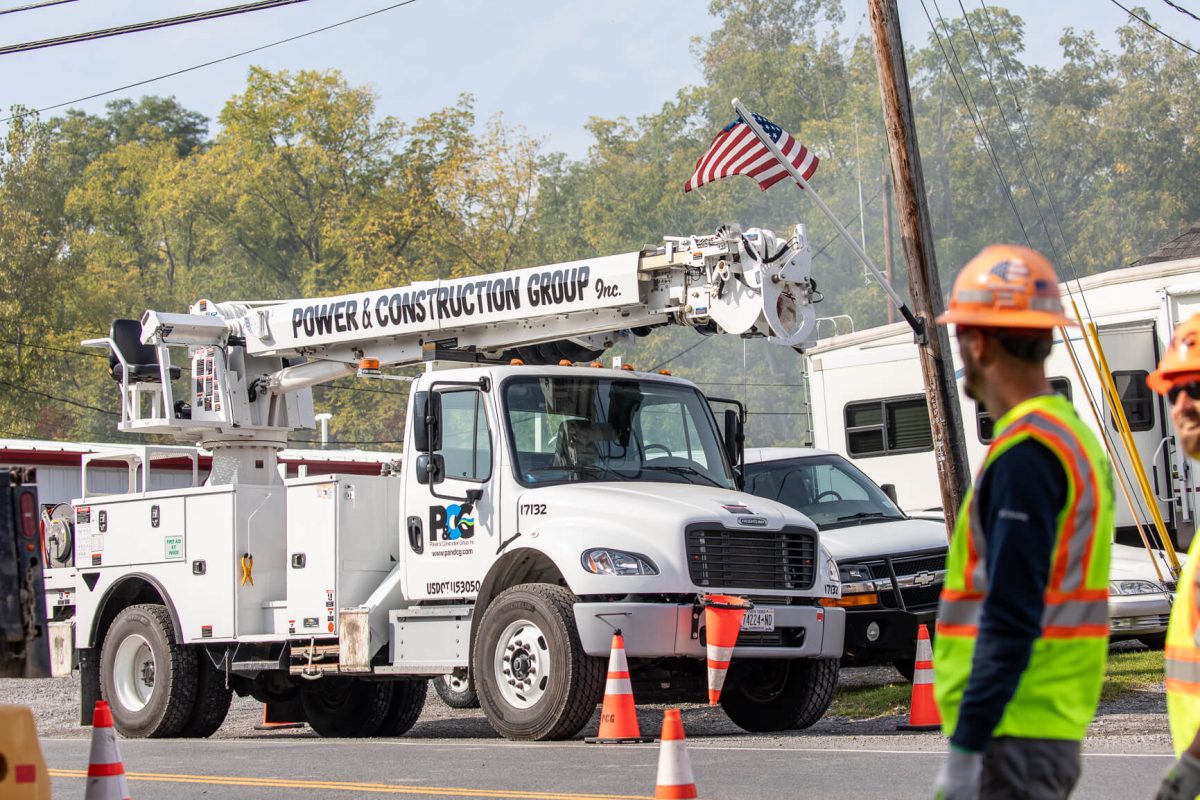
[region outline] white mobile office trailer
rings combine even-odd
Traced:
[[[808,351],[814,446],[845,454],[878,483],[895,485],[901,507],[926,510],[940,505],[932,437],[916,348],[908,325],[896,324],[823,339]],[[1156,502],[1178,546],[1186,547],[1195,531],[1196,472],[1174,443],[1167,405],[1146,387],[1145,380],[1169,341],[1174,325],[1200,311],[1200,257],[1188,257],[1105,272],[1070,283],[1085,324],[1094,321],[1137,446],[1137,451],[1157,498]],[[1055,389],[1069,397],[1083,420],[1095,429],[1095,419],[1088,405],[1088,395],[1101,404],[1102,388],[1079,329],[1071,329],[1069,337],[1083,371],[1083,386],[1058,331],[1046,371]],[[992,419],[981,406],[963,395],[960,382],[959,400],[972,473],[979,465],[991,440]],[[1118,494],[1117,529],[1131,534],[1135,516]],[[1111,411],[1105,404],[1102,413],[1111,441],[1119,441]],[[1119,469],[1132,478],[1128,457],[1119,446]],[[1151,517],[1139,494],[1137,517],[1145,524]],[[957,377],[962,374],[956,343],[952,342]],[[1069,312],[1071,300],[1065,284],[1062,293]]]

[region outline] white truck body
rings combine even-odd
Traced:
[[[212,722],[195,720],[206,701],[177,700],[161,675],[171,647],[196,656],[201,684],[210,665],[227,685],[277,704],[299,699],[310,724],[324,735],[371,735],[406,731],[425,696],[423,678],[468,670],[493,727],[513,739],[572,736],[593,712],[614,630],[621,629],[635,680],[657,696],[687,700],[701,693],[705,636],[703,594],[747,595],[756,604],[738,646],[723,705],[737,724],[759,730],[812,725],[828,706],[842,645],[844,611],[821,604],[840,595],[837,569],[810,520],[790,508],[737,491],[742,415],[726,411],[722,431],[705,397],[689,382],[665,375],[562,365],[605,349],[623,329],[675,323],[804,346],[815,328],[808,244],[801,228],[785,243],[764,231],[670,240],[660,250],[315,301],[215,304],[201,300],[189,314],[147,313],[138,327],[116,325],[106,345],[123,398],[121,430],[192,438],[213,452],[211,469],[200,485],[162,491],[132,491],[137,471],[166,448],[129,448],[131,492],[75,500],[75,643],[84,673],[84,691],[115,697],[116,725],[129,735],[205,735]],[[428,369],[411,380],[402,468],[382,477],[319,475],[280,479],[275,462],[289,430],[313,425],[312,384],[424,360]],[[176,403],[170,348],[186,348],[192,375]],[[784,686],[818,686],[783,703],[750,687],[769,678]]]

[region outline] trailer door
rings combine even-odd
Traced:
[[[1173,503],[1176,514],[1176,545],[1183,550],[1189,546],[1197,525],[1197,473],[1187,455],[1177,444],[1169,417],[1169,410],[1165,400],[1159,400],[1165,418],[1164,435],[1165,442],[1163,459],[1169,467],[1170,474],[1167,478],[1171,486]],[[1169,286],[1165,292],[1164,308],[1166,325],[1161,332],[1160,348],[1156,356],[1164,353],[1176,325],[1200,312],[1200,284]]]
[[[1154,502],[1165,521],[1172,525],[1171,489],[1164,452],[1163,441],[1168,432],[1169,420],[1164,418],[1164,409],[1158,398],[1146,385],[1145,379],[1157,362],[1157,335],[1154,321],[1102,326],[1099,330],[1100,339],[1122,407],[1129,424],[1137,455],[1144,468],[1155,497]],[[1138,511],[1136,519],[1144,525],[1152,525],[1152,517],[1137,483],[1130,456],[1122,445],[1113,410],[1106,401],[1103,414],[1106,433],[1117,451],[1115,468],[1129,484],[1133,501]],[[1135,518],[1118,490],[1116,522],[1118,528],[1133,525]]]

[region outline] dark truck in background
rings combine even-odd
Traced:
[[[0,470],[0,677],[37,678],[50,676],[49,652],[43,583],[43,559],[40,509],[32,472],[25,470]]]

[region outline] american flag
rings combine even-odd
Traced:
[[[716,135],[708,150],[697,162],[695,171],[685,184],[683,191],[687,192],[713,181],[733,175],[745,175],[753,178],[763,191],[788,175],[786,168],[755,135],[748,124],[740,116]],[[807,182],[816,171],[819,161],[817,157],[776,124],[757,114],[752,114],[753,118]]]

